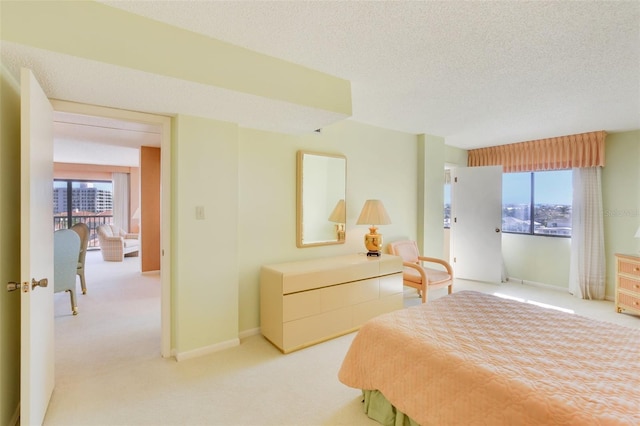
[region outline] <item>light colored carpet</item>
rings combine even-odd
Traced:
[[[338,382],[337,373],[354,333],[286,355],[282,354],[259,335],[243,339],[240,346],[202,357],[181,362],[160,358],[160,283],[158,275],[140,275],[138,258],[127,258],[124,263],[103,262],[99,252],[90,252],[87,257],[87,295],[78,294],[79,316],[71,316],[68,294],[55,294],[56,364],[56,387],[45,420],[45,425],[283,425],[378,425],[363,414],[359,390],[349,388]],[[584,301],[562,292],[509,283],[497,285],[458,281],[456,291],[468,289],[500,294],[571,310],[579,314],[640,329],[640,317],[614,313],[613,303]],[[405,305],[420,304],[414,289],[406,289]],[[430,292],[431,299],[445,295],[446,289]]]

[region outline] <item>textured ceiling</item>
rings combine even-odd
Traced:
[[[407,132],[444,136],[448,145],[469,148],[597,130],[620,131],[640,128],[640,2],[506,1],[499,2],[423,1],[104,1],[103,3],[325,72],[352,81],[353,120]]]
[[[470,148],[597,130],[622,131],[640,128],[640,2],[508,1],[230,1],[122,1],[102,1],[102,3],[334,75],[351,81],[354,120],[404,132],[444,136],[447,145]],[[171,114],[177,112],[235,122],[242,126],[278,131],[303,131],[319,122],[328,124],[341,118],[329,112],[318,120],[317,110],[309,114],[302,108],[209,86],[18,45],[2,41],[2,62],[13,72],[22,65],[34,69],[49,97],[141,111]]]

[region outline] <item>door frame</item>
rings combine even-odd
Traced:
[[[156,125],[161,127],[161,220],[160,230],[161,260],[160,272],[161,284],[161,354],[164,359],[172,356],[171,347],[171,231],[171,117],[160,115],[78,103],[74,102],[50,99],[52,106],[55,111],[97,116]]]

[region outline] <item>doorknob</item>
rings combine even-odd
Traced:
[[[496,226],[495,231],[497,233],[501,232],[500,228],[497,228]]]
[[[38,286],[43,287],[43,288],[48,286],[48,280],[47,278],[43,278],[43,279],[37,281],[34,279],[32,279],[32,289],[34,289]]]
[[[18,282],[8,282],[7,287],[7,291],[10,292],[21,289],[26,293],[29,292],[29,283],[25,281],[24,285]],[[35,287],[39,286],[44,288],[48,286],[48,278],[44,278],[39,280],[32,279],[31,285],[31,289],[35,289]]]
[[[19,290],[21,287],[21,283],[17,282],[8,282],[7,285],[7,291],[10,292],[17,290]]]

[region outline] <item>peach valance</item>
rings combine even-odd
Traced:
[[[516,172],[554,170],[588,167],[605,166],[605,153],[604,144],[606,136],[606,131],[593,132],[557,137],[476,149],[468,151],[468,167],[480,166],[503,165],[503,172]]]

